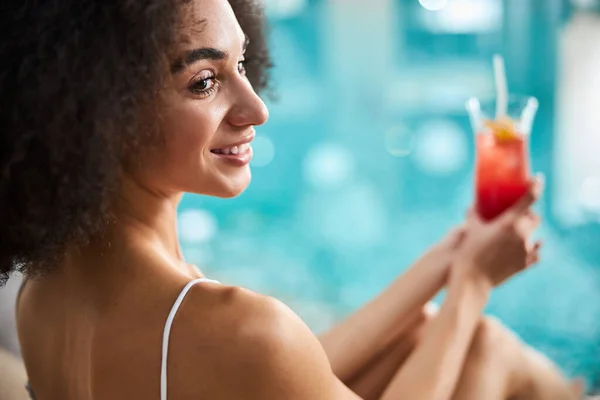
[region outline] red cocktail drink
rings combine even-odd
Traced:
[[[525,193],[527,189],[529,176],[529,167],[526,137],[517,137],[513,139],[500,140],[496,138],[494,134],[478,134],[476,140],[477,156],[475,176],[476,208],[480,216],[485,220],[491,220],[501,214],[517,202]]]
[[[514,113],[499,120],[493,120],[488,118],[482,103],[475,99],[470,100],[467,107],[470,113],[476,136],[475,195],[475,207],[481,218],[488,221],[497,217],[520,200],[527,190],[530,174],[530,168],[528,144],[531,127],[537,108],[537,101],[532,98],[515,98],[509,104],[509,109]]]

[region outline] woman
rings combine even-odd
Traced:
[[[176,207],[184,192],[221,197],[235,197],[249,185],[254,127],[267,121],[267,109],[255,91],[266,87],[269,60],[264,41],[261,9],[251,0],[28,1],[6,0],[1,14],[0,75],[1,120],[0,271],[7,274],[18,268],[27,275],[17,308],[19,334],[32,392],[40,399],[324,399],[440,399],[569,398],[571,389],[554,369],[496,324],[480,316],[492,288],[537,261],[539,245],[529,246],[529,239],[539,220],[528,210],[540,194],[541,183],[534,180],[524,200],[492,224],[484,224],[471,215],[464,229],[440,242],[378,298],[318,340],[289,309],[272,299],[205,279],[195,267],[184,262],[176,235]],[[427,316],[424,306],[446,284],[449,294],[438,316]]]

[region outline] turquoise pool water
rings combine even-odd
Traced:
[[[594,171],[595,159],[583,151],[574,157],[564,153],[586,139],[587,130],[568,123],[578,111],[563,110],[571,95],[593,101],[592,87],[568,83],[585,73],[560,72],[561,58],[573,57],[562,43],[564,25],[572,16],[563,2],[472,0],[451,0],[446,9],[435,13],[426,10],[416,1],[369,0],[330,1],[278,0],[269,3],[275,63],[274,80],[278,101],[270,101],[271,120],[257,131],[252,186],[237,200],[220,200],[189,196],[184,199],[180,217],[180,230],[186,255],[212,277],[279,297],[297,311],[316,332],[324,329],[373,297],[453,225],[460,223],[472,196],[473,139],[463,105],[468,96],[492,93],[491,54],[501,51],[506,57],[512,90],[538,96],[541,106],[531,139],[533,168],[546,174],[548,189],[538,209],[545,220],[539,234],[545,243],[542,264],[497,290],[487,308],[526,340],[560,364],[570,375],[585,375],[592,383],[600,373],[600,218],[600,167]],[[581,91],[570,95],[564,86]]]

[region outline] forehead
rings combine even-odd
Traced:
[[[227,0],[193,0],[183,10],[183,47],[186,49],[210,47],[222,50],[235,49],[240,48],[245,41],[245,36],[229,3]]]

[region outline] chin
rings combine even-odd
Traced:
[[[220,192],[215,194],[214,197],[216,197],[224,199],[229,199],[237,197],[243,193],[246,190],[247,186],[246,187],[240,188],[229,188],[228,190],[224,190]]]
[[[251,181],[251,175],[249,169],[248,169],[247,173],[241,174],[237,176],[233,177],[223,177],[226,179],[221,179],[211,192],[211,196],[227,199],[234,198],[242,194],[248,187]]]

